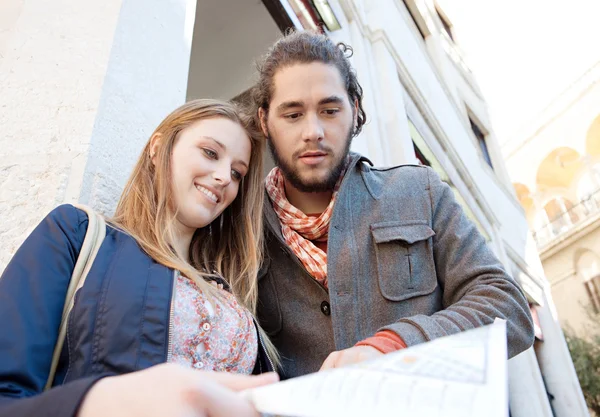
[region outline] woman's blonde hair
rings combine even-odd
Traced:
[[[257,291],[257,275],[262,259],[262,213],[264,194],[262,183],[263,177],[263,156],[264,140],[249,117],[243,116],[233,104],[209,99],[201,99],[188,102],[175,110],[160,123],[145,146],[121,196],[114,216],[109,222],[132,236],[144,251],[158,263],[178,271],[195,282],[205,294],[219,298],[219,291],[207,282],[204,278],[218,274],[227,281],[233,294],[252,314],[256,315]],[[177,209],[172,190],[172,152],[181,131],[196,122],[211,118],[225,118],[241,125],[246,131],[251,142],[251,153],[248,172],[241,182],[238,194],[230,206],[209,225],[196,231],[192,239],[189,250],[189,262],[174,251],[175,222]],[[160,138],[153,159],[150,154],[152,141],[158,134]],[[272,345],[266,340],[268,352],[274,353]]]

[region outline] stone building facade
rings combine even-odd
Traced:
[[[583,416],[588,414],[557,318],[552,295],[522,208],[514,192],[487,113],[484,98],[454,39],[452,21],[433,0],[199,0],[107,0],[103,2],[15,0],[0,4],[0,186],[1,269],[36,223],[58,203],[80,201],[109,215],[142,147],[157,124],[167,113],[190,98],[211,97],[230,99],[241,96],[254,82],[253,62],[287,27],[306,28],[322,27],[333,40],[349,43],[355,51],[352,60],[365,91],[365,108],[371,119],[352,147],[380,165],[419,163],[431,165],[452,187],[457,197],[503,263],[524,288],[539,326],[537,346],[509,361],[511,416]]]

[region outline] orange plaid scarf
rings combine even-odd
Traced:
[[[300,260],[311,276],[327,288],[327,253],[314,245],[312,241],[326,241],[328,237],[329,225],[334,204],[344,172],[340,176],[334,190],[332,198],[326,210],[317,217],[308,216],[290,203],[285,194],[284,179],[279,167],[274,167],[266,178],[266,190],[272,202],[273,207],[280,220],[282,233],[286,243]]]

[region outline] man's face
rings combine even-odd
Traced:
[[[307,64],[297,64],[277,70],[273,80],[273,96],[270,103],[268,116],[261,111],[261,121],[274,159],[288,182],[297,189],[304,192],[318,192],[329,191],[333,189],[342,170],[349,150],[356,111],[350,102],[339,71],[335,66],[316,62]]]

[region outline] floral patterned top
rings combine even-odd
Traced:
[[[258,338],[256,329],[251,315],[244,307],[240,305],[232,294],[223,289],[223,300],[216,300],[210,302],[194,282],[177,272],[176,277],[173,315],[172,348],[171,355],[168,361],[197,369],[229,372],[243,374],[251,374],[254,368],[258,351]]]

